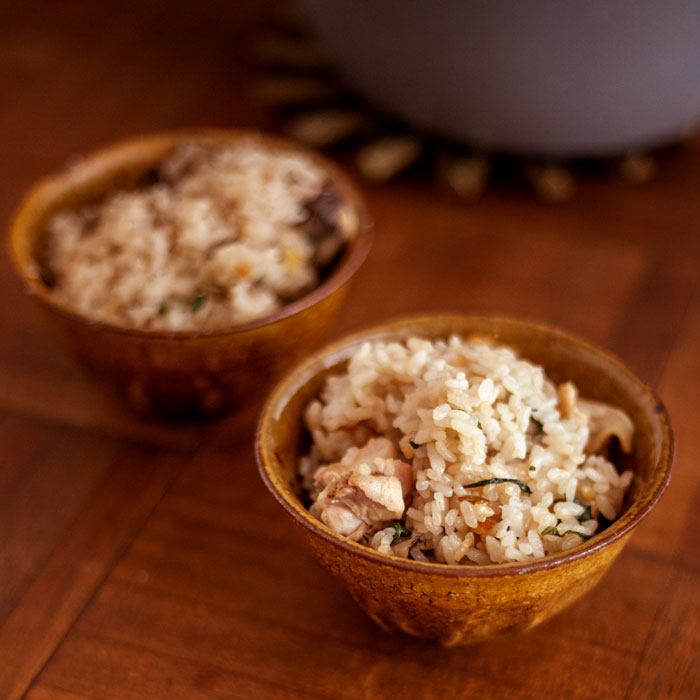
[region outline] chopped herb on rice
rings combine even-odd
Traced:
[[[207,299],[207,295],[198,295],[191,303],[191,312],[196,313],[200,309]]]
[[[407,528],[399,521],[395,521],[390,525],[394,530],[393,539],[393,543],[395,543],[404,537],[407,537],[411,535],[411,531]]]
[[[572,534],[577,535],[584,539],[590,539],[592,535],[573,530],[567,530],[561,534],[557,526],[551,526],[545,529],[540,533],[543,535],[550,535],[558,537],[564,537],[565,535]]]
[[[584,503],[577,497],[572,498],[572,502],[582,507],[583,509],[583,513],[576,517],[579,523],[583,523],[593,519],[591,508],[591,506]],[[567,502],[567,500],[562,498],[554,499],[554,503]]]
[[[464,485],[464,488],[474,488],[481,487],[493,484],[509,483],[514,483],[525,493],[530,494],[532,493],[529,487],[520,480],[513,478],[491,478],[470,484]]]

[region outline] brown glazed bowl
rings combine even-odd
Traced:
[[[371,232],[363,201],[352,183],[334,164],[317,154],[285,140],[253,132],[233,130],[195,129],[157,133],[121,142],[91,154],[63,172],[39,182],[23,201],[11,224],[9,241],[10,257],[28,292],[46,309],[52,322],[82,362],[126,397],[132,408],[141,413],[173,417],[210,417],[262,396],[268,382],[323,340],[348,290],[348,283],[365,258],[371,245]],[[330,275],[314,291],[270,315],[235,326],[203,331],[159,331],[128,328],[89,319],[56,301],[40,277],[35,261],[45,222],[53,213],[99,199],[110,191],[132,187],[178,143],[192,139],[219,144],[252,138],[280,150],[304,153],[326,171],[342,198],[357,212],[357,230]]]
[[[352,335],[319,351],[291,372],[274,390],[261,413],[256,443],[258,465],[264,482],[287,513],[300,526],[305,538],[322,563],[343,581],[356,601],[382,628],[440,641],[444,645],[479,643],[505,632],[533,627],[566,607],[598,582],[621,551],[632,531],[659,499],[669,480],[672,457],[672,435],[665,409],[651,390],[618,360],[586,342],[561,331],[539,324],[502,318],[434,315],[401,319]],[[543,365],[553,381],[574,380],[584,397],[608,401],[626,410],[635,424],[634,451],[622,466],[636,472],[619,519],[578,547],[528,563],[453,566],[436,563],[424,563],[382,554],[339,536],[310,514],[301,502],[296,467],[304,439],[303,410],[311,398],[315,397],[327,376],[342,369],[350,355],[366,340],[404,339],[414,334],[433,339],[445,337],[452,333],[485,335],[516,349],[525,358]]]

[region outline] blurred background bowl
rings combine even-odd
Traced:
[[[679,139],[700,125],[700,4],[691,0],[585,0],[495,0],[447,0],[435,4],[418,0],[302,0],[302,7],[325,48],[351,82],[387,112],[420,127],[485,149],[552,156],[603,156],[650,147]]]
[[[618,556],[633,530],[657,502],[669,481],[672,457],[672,435],[665,409],[650,389],[616,358],[564,332],[539,324],[502,318],[435,315],[402,319],[355,334],[326,347],[297,367],[275,387],[262,412],[256,442],[258,465],[264,482],[288,515],[300,526],[307,542],[323,564],[343,581],[356,601],[382,628],[436,640],[448,645],[481,642],[505,632],[530,628],[560,611],[595,585]],[[618,519],[584,543],[565,552],[525,563],[453,566],[409,560],[382,554],[338,535],[309,513],[303,502],[297,472],[298,459],[305,451],[303,412],[309,401],[317,396],[327,376],[342,370],[351,354],[365,341],[405,339],[415,335],[432,339],[444,338],[453,333],[486,336],[514,348],[526,359],[542,365],[552,381],[574,380],[583,397],[606,401],[625,410],[635,424],[633,454],[618,460],[618,469],[632,468],[635,475]]]
[[[12,221],[9,240],[10,257],[28,292],[45,308],[52,323],[81,361],[125,396],[130,406],[139,413],[170,417],[213,417],[264,395],[267,383],[322,341],[335,318],[348,289],[348,283],[363,262],[371,245],[371,232],[364,204],[357,190],[337,166],[317,154],[285,140],[253,132],[232,130],[196,129],[151,134],[121,142],[87,156],[63,172],[39,182],[26,197]],[[78,207],[113,190],[133,187],[181,141],[194,140],[224,144],[254,138],[273,148],[306,154],[330,176],[342,200],[351,204],[358,214],[358,229],[330,274],[309,294],[260,319],[221,329],[181,331],[159,331],[128,328],[84,317],[56,300],[39,276],[36,256],[47,219],[58,211]]]

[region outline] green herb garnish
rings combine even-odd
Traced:
[[[421,445],[417,443],[412,440],[408,440],[410,445],[414,450],[419,448]]]
[[[531,494],[531,489],[520,480],[511,478],[491,478],[463,486],[466,488],[473,488],[480,487],[492,484],[498,484],[508,482],[517,484],[521,491],[528,494]]]
[[[202,306],[207,299],[207,295],[198,295],[191,303],[191,312],[196,313]]]
[[[568,534],[572,534],[577,535],[586,540],[591,538],[593,536],[584,533],[572,530],[568,530],[563,533],[559,533],[557,526],[552,526],[544,529],[541,533],[543,535],[553,535],[559,537],[563,537]]]
[[[576,497],[574,497],[573,502],[579,505],[584,508],[584,511],[581,515],[577,516],[577,522],[582,523],[593,519],[590,505],[585,504]]]
[[[542,433],[543,431],[543,423],[537,419],[532,416],[530,416],[530,420],[535,424],[536,428],[536,433]]]
[[[574,497],[573,502],[578,505],[584,508],[583,514],[576,516],[577,522],[582,523],[593,519],[590,505],[586,505],[576,497]],[[566,499],[561,498],[555,500],[554,503],[563,502],[567,502]]]
[[[396,543],[399,539],[412,535],[411,530],[407,529],[400,521],[393,521],[390,526],[394,529],[394,533],[392,543]]]
[[[158,309],[157,311],[158,315],[164,315],[167,311],[167,305],[165,304],[161,304]]]
[[[531,471],[536,471],[536,467],[534,465],[530,465],[529,470],[529,471],[533,472]]]
[[[482,426],[480,422],[481,421],[477,421],[477,427],[481,430],[483,430]]]

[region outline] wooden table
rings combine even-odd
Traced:
[[[531,632],[473,648],[443,650],[423,642],[382,633],[355,606],[342,587],[314,561],[258,479],[251,446],[258,405],[215,424],[172,427],[141,422],[80,373],[11,274],[6,258],[0,262],[1,317],[0,352],[0,697],[38,700],[252,698],[700,698],[700,439],[697,426],[700,375],[700,150],[676,149],[662,156],[657,180],[638,189],[604,179],[585,179],[573,203],[546,207],[518,188],[495,188],[474,205],[455,200],[417,178],[366,193],[376,221],[376,246],[359,275],[336,334],[405,312],[441,309],[515,314],[552,322],[585,336],[616,353],[657,389],[669,408],[677,439],[676,463],[670,488],[598,588],[553,620]],[[5,220],[28,185],[72,156],[119,137],[155,129],[196,124],[266,126],[269,119],[245,91],[250,82],[241,51],[252,24],[282,10],[275,3],[189,2],[5,2],[0,10],[0,54],[2,179],[0,206]]]

